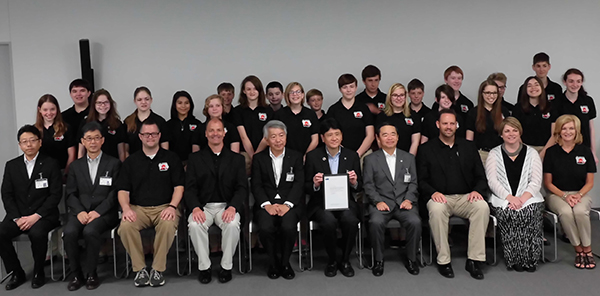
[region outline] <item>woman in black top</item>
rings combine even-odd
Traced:
[[[57,100],[52,94],[44,94],[38,101],[37,114],[35,126],[39,129],[42,134],[42,146],[40,152],[57,160],[61,169],[63,169],[66,176],[70,163],[76,159],[75,136],[67,123],[63,121],[59,105]]]
[[[445,84],[438,87],[435,92],[435,97],[436,101],[435,108],[426,114],[421,125],[421,144],[425,143],[431,138],[435,138],[439,136],[439,130],[436,124],[441,110],[453,108],[455,101],[454,90],[448,85]],[[457,124],[456,137],[464,138],[466,129],[465,128],[463,116],[457,114],[456,118]]]
[[[421,124],[420,120],[417,120],[412,117],[411,112],[407,98],[407,92],[404,86],[399,83],[394,83],[390,88],[387,94],[385,105],[383,112],[379,113],[376,118],[376,126],[379,127],[386,122],[395,126],[398,133],[399,140],[398,138],[397,148],[410,153],[416,156],[417,151],[421,140],[421,136],[420,132]]]
[[[139,86],[134,92],[134,102],[137,108],[132,114],[125,118],[124,122],[127,128],[127,134],[128,138],[126,146],[126,157],[140,150],[142,146],[141,140],[139,138],[139,132],[143,121],[150,117],[157,123],[161,133],[160,142],[161,148],[168,150],[169,148],[169,133],[167,128],[165,119],[151,110],[152,98],[150,90],[144,86]]]
[[[580,131],[581,121],[574,115],[562,115],[556,121],[553,135],[557,144],[547,149],[543,164],[544,178],[544,184],[551,193],[546,200],[548,208],[558,215],[563,229],[576,252],[575,267],[582,269],[593,269],[596,265],[591,246],[591,226],[589,214],[592,204],[592,199],[588,194],[593,187],[596,168],[592,152],[589,147],[582,145],[583,137]]]
[[[90,104],[91,108],[87,118],[78,126],[82,127],[89,122],[95,121],[101,124],[102,128],[101,132],[105,140],[102,146],[102,151],[107,154],[124,161],[126,157],[125,153],[127,137],[125,125],[122,124],[121,120],[116,108],[116,103],[108,91],[104,89],[95,91]],[[86,152],[83,144],[79,143],[79,153],[78,158],[84,157]],[[77,139],[81,139],[83,135],[79,129]]]
[[[224,112],[223,104],[225,99],[219,95],[214,94],[206,98],[203,113],[207,117],[202,131],[197,134],[197,138],[193,140],[193,151],[195,152],[200,150],[208,145],[205,130],[206,126],[211,119],[218,118],[223,121],[225,136],[223,140],[225,147],[229,147],[230,150],[236,153],[240,153],[240,138],[237,129],[234,124],[223,118]]]
[[[176,92],[173,96],[170,113],[171,117],[170,119],[166,124],[170,135],[169,146],[169,150],[176,152],[183,163],[185,165],[189,155],[192,151],[192,139],[198,136],[194,135],[200,133],[203,131],[201,122],[193,116],[194,107],[194,103],[190,94],[184,90]]]

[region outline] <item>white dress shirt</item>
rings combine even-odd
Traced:
[[[24,160],[29,178],[31,179],[37,157],[39,156],[39,151],[33,159],[30,162],[24,154]]]
[[[88,167],[91,180],[92,184],[94,184],[97,173],[98,168],[102,154],[102,152],[100,152],[100,153],[95,159],[91,159],[88,154],[87,156],[86,154],[87,159]]]
[[[389,170],[393,181],[395,181],[395,177],[396,161],[396,150],[394,150],[393,154],[389,154],[384,150],[382,149],[384,153]]]

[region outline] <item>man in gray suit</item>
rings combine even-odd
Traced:
[[[70,166],[66,188],[67,202],[70,214],[64,230],[64,243],[74,277],[68,285],[68,290],[73,291],[78,289],[85,284],[87,289],[91,290],[98,287],[99,281],[96,270],[99,251],[103,241],[101,235],[105,232],[115,227],[119,222],[117,207],[116,189],[115,185],[121,162],[112,156],[102,153],[101,149],[104,139],[101,132],[103,127],[97,122],[91,122],[84,125],[82,129],[82,136],[81,141],[87,151],[85,156],[73,162]],[[85,256],[87,277],[85,278],[81,265],[78,238],[84,238],[86,249]]]
[[[419,267],[416,261],[416,253],[421,233],[421,222],[418,212],[417,202],[418,198],[416,164],[414,156],[402,150],[396,148],[398,140],[398,134],[395,126],[384,122],[378,129],[376,138],[381,149],[366,157],[364,163],[364,189],[369,202],[369,228],[375,261],[372,271],[375,276],[382,276],[384,268],[383,260],[384,236],[387,223],[392,219],[397,219],[406,230],[407,234],[406,254],[407,258],[405,265],[409,273],[415,275],[419,273]]]

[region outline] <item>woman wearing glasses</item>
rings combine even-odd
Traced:
[[[139,86],[134,92],[134,102],[137,108],[133,113],[126,117],[124,121],[127,127],[127,134],[128,138],[126,146],[126,157],[141,149],[142,145],[138,135],[143,121],[150,118],[157,123],[161,133],[160,142],[160,146],[164,149],[169,150],[169,134],[166,128],[166,123],[165,119],[151,110],[152,98],[150,90],[144,86]]]
[[[416,156],[417,150],[421,140],[421,136],[420,132],[421,128],[421,121],[413,119],[411,116],[411,112],[407,98],[407,92],[405,87],[399,83],[395,83],[390,88],[387,95],[383,112],[379,113],[376,118],[376,126],[379,127],[383,123],[387,122],[395,126],[398,133],[399,139],[397,144],[397,148],[410,153]]]

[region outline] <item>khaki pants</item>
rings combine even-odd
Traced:
[[[563,230],[573,246],[580,246],[587,247],[591,245],[591,224],[589,216],[592,203],[592,201],[589,195],[584,195],[579,203],[572,207],[561,197],[551,193],[546,200],[547,205],[550,210],[558,215]],[[569,192],[565,192],[568,194],[577,194],[576,190]]]
[[[485,168],[486,161],[488,157],[489,153],[489,151],[479,150],[479,154],[484,168]]]
[[[164,205],[146,207],[131,205],[131,209],[136,213],[137,217],[136,222],[130,222],[122,220],[118,230],[119,235],[125,248],[129,254],[132,260],[133,271],[137,272],[146,266],[140,231],[147,228],[154,227],[156,232],[154,240],[154,255],[152,267],[155,271],[164,272],[166,269],[166,261],[168,252],[172,244],[180,217],[180,212],[176,209],[176,216],[174,220],[167,221],[160,218],[161,212],[168,207],[168,203]]]
[[[455,195],[446,195],[447,203],[439,203],[432,200],[428,201],[427,206],[430,218],[429,223],[438,254],[437,257],[437,262],[440,266],[451,262],[450,249],[448,242],[448,226],[449,218],[454,215],[469,220],[468,255],[468,259],[479,261],[486,261],[485,246],[485,234],[489,220],[489,208],[487,203],[483,200],[469,202],[467,198],[469,194],[457,194]]]
[[[364,159],[368,155],[373,153],[373,150],[371,149],[367,150],[360,158],[360,162],[361,170],[363,169]]]

